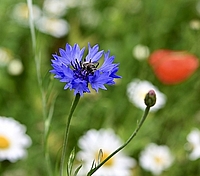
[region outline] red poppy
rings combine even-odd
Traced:
[[[154,52],[150,55],[149,62],[152,67],[155,74],[162,83],[167,84],[176,84],[181,82],[185,80],[192,75],[197,68],[198,68],[199,64],[198,58],[193,55],[188,53],[184,51],[178,51],[166,50],[162,49],[164,50],[158,50]]]

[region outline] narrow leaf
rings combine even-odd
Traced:
[[[67,169],[68,176],[71,176],[72,172],[73,165],[75,158],[75,148],[73,148],[73,150],[71,152],[68,160]]]
[[[78,176],[77,175],[82,166],[81,164],[78,168],[77,167],[74,173],[74,176]]]

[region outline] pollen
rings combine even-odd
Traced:
[[[5,149],[9,148],[10,144],[9,140],[4,136],[1,136],[0,134],[0,149]]]

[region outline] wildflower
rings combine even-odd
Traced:
[[[186,145],[188,150],[192,151],[191,152],[189,155],[189,159],[191,160],[195,160],[199,158],[200,158],[200,130],[198,129],[193,129],[187,136],[188,145]]]
[[[78,92],[82,97],[83,93],[90,92],[88,85],[89,83],[92,88],[98,92],[99,88],[106,90],[104,84],[111,85],[115,84],[114,78],[122,78],[115,73],[118,71],[118,64],[113,64],[114,56],[110,56],[110,52],[99,51],[99,46],[97,45],[91,47],[89,43],[88,46],[89,50],[87,55],[83,60],[83,56],[85,48],[80,49],[77,43],[72,46],[68,45],[70,44],[66,44],[66,49],[59,49],[60,56],[53,54],[54,60],[52,60],[52,64],[53,70],[49,71],[55,75],[54,77],[60,80],[60,82],[66,82],[64,89],[70,89],[70,90],[74,89],[74,94],[75,96]],[[98,67],[99,61],[104,53],[104,61],[102,65]]]
[[[169,148],[168,147],[163,145],[159,146],[153,143],[150,143],[141,153],[139,160],[140,166],[144,169],[148,171],[152,172],[152,174],[156,175],[160,175],[162,172],[163,171],[170,167],[174,159],[171,153]]]
[[[157,50],[150,55],[149,62],[152,67],[155,74],[162,83],[167,84],[176,84],[181,82],[185,80],[191,76],[199,66],[198,58],[193,55],[183,51],[162,50]]]
[[[36,24],[36,28],[40,31],[46,34],[48,34],[57,38],[59,38],[65,36],[67,33],[68,35],[69,29],[69,25],[67,21],[62,19],[47,17],[48,16],[44,16],[42,17],[38,20],[37,20]]]
[[[11,162],[15,162],[20,159],[25,157],[27,153],[25,149],[26,148],[30,146],[31,142],[31,140],[29,136],[25,134],[26,128],[25,126],[21,124],[17,121],[12,118],[1,117],[0,115],[0,161],[4,160],[8,160]]]
[[[127,89],[127,95],[131,103],[132,103],[137,107],[143,110],[144,110],[146,106],[144,102],[145,97],[149,90],[153,89],[155,91],[156,95],[156,103],[151,109],[151,111],[156,111],[164,106],[166,101],[166,96],[157,89],[159,88],[156,87],[151,83],[147,81],[143,81],[138,79],[134,79],[133,81],[128,84]]]
[[[23,65],[21,61],[22,60],[16,59],[12,59],[14,60],[11,60],[8,66],[8,70],[9,74],[14,75],[16,76],[21,74],[23,71]]]
[[[29,11],[27,3],[21,3],[23,2],[16,4],[14,7],[12,14],[11,14],[13,19],[15,19],[18,23],[23,25],[24,26],[29,26]],[[32,5],[33,14],[33,18],[34,22],[40,18],[41,17],[41,13],[42,13],[40,9],[37,5]]]
[[[133,48],[133,55],[136,59],[141,60],[147,59],[149,56],[149,48],[147,46],[143,45],[139,45],[141,44],[137,45]]]
[[[98,131],[93,129],[91,130],[90,130],[83,136],[79,139],[78,144],[81,150],[77,153],[77,158],[79,161],[83,161],[83,166],[80,171],[79,175],[86,175],[86,174],[91,168],[93,162],[94,160],[96,164],[100,162],[98,160],[102,161],[121,145],[122,145],[122,142],[120,138],[110,129],[102,129]],[[99,169],[92,175],[97,176],[114,176],[112,175],[119,176],[129,176],[132,174],[131,173],[130,169],[136,165],[134,164],[136,164],[134,159],[127,156],[121,151],[115,155],[109,160]],[[99,158],[99,151],[102,150],[102,157]]]

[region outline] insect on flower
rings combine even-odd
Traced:
[[[95,71],[96,71],[98,66],[99,66],[99,62],[92,62],[90,58],[89,62],[88,63],[85,59],[83,63],[80,61],[80,65],[77,60],[77,58],[75,63],[74,65],[71,61],[71,64],[73,69],[77,69],[77,64],[81,69],[82,71],[86,73],[87,77],[89,75],[93,75]]]
[[[95,63],[93,63],[91,62],[91,58],[89,62],[84,61],[82,64],[82,69],[86,71],[87,73],[85,74],[89,74],[87,75],[92,74],[93,75],[95,71],[96,71],[98,66],[99,66],[99,64],[97,61],[95,66]]]
[[[90,93],[90,90],[88,86],[90,84],[92,89],[96,90],[97,93],[100,88],[106,90],[105,84],[110,85],[115,85],[114,78],[121,78],[121,76],[116,75],[118,69],[118,64],[113,63],[115,56],[110,56],[110,52],[104,52],[103,50],[99,51],[99,47],[97,44],[92,47],[88,43],[88,54],[83,58],[85,48],[80,49],[77,43],[73,46],[66,44],[66,49],[59,49],[60,55],[53,54],[54,59],[52,59],[52,64],[53,70],[49,71],[55,75],[54,77],[60,80],[60,82],[66,82],[64,89],[70,89],[70,90],[74,89],[74,94],[75,96],[78,92],[82,97],[83,93]],[[99,67],[99,60],[100,60],[103,56],[104,60],[103,64]]]

